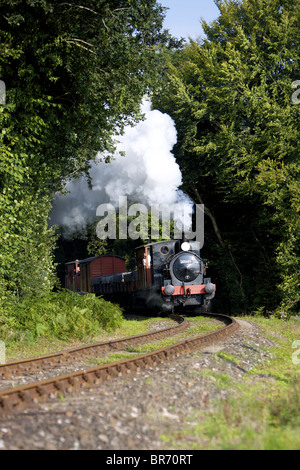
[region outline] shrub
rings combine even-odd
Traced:
[[[55,292],[38,297],[23,297],[20,301],[12,300],[3,301],[0,305],[0,338],[5,341],[12,342],[23,340],[35,340],[41,336],[48,338],[56,338],[62,340],[74,339],[81,340],[88,337],[95,336],[104,329],[110,330],[116,329],[120,324],[122,320],[122,311],[119,306],[106,301],[102,298],[97,297],[93,294],[80,295],[69,291],[61,291],[54,293]]]

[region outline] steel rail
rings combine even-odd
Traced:
[[[170,318],[178,323],[174,326],[167,327],[159,330],[132,336],[91,344],[81,346],[45,355],[28,358],[21,360],[8,362],[8,363],[0,365],[0,378],[8,379],[13,376],[23,374],[24,372],[33,371],[40,369],[44,369],[47,367],[52,367],[59,364],[64,364],[77,358],[80,357],[105,353],[111,350],[119,350],[127,346],[139,344],[143,344],[150,341],[162,338],[186,329],[188,325],[188,321],[181,316],[177,315],[170,315]]]
[[[239,324],[232,318],[218,314],[210,314],[210,315],[226,323],[226,326],[216,331],[204,335],[189,339],[180,341],[174,345],[132,358],[98,366],[49,379],[14,388],[8,389],[0,392],[0,413],[9,413],[33,406],[39,403],[56,397],[60,395],[65,396],[78,390],[84,387],[93,387],[113,378],[123,376],[144,369],[155,366],[165,361],[175,359],[180,356],[209,345],[218,343],[231,335],[239,328]]]

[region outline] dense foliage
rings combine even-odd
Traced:
[[[0,105],[0,298],[5,298],[10,291],[18,295],[47,292],[53,287],[55,280],[53,269],[53,249],[55,242],[52,230],[47,229],[47,221],[54,192],[62,188],[66,179],[79,176],[87,170],[91,159],[100,151],[113,151],[112,135],[140,117],[139,105],[143,96],[157,81],[162,64],[159,51],[163,47],[173,48],[174,44],[166,31],[162,31],[164,9],[153,0],[148,1],[138,0],[89,0],[82,3],[72,0],[65,2],[54,0],[0,0],[0,79],[6,84],[6,105]]]
[[[122,312],[118,305],[112,304],[90,294],[82,296],[71,292],[63,291],[55,293],[54,292],[40,296],[31,297],[26,296],[19,301],[15,299],[8,301],[3,305],[0,326],[0,333],[1,339],[5,341],[8,346],[23,341],[30,343],[41,336],[50,339],[56,338],[60,340],[68,340],[75,339],[83,341],[88,337],[92,337],[97,335],[103,333],[103,329],[107,330],[119,327],[123,319]]]
[[[300,235],[300,184],[299,141],[298,136],[300,113],[299,101],[292,98],[296,79],[300,80],[300,42],[299,38],[300,6],[298,0],[261,0],[221,1],[216,2],[220,10],[220,17],[210,25],[202,23],[207,38],[188,44],[184,49],[170,56],[168,73],[155,101],[156,107],[172,116],[176,123],[178,134],[178,143],[175,148],[175,155],[183,173],[184,189],[196,203],[205,203],[207,218],[204,252],[211,261],[211,275],[217,279],[219,308],[234,312],[260,308],[261,311],[277,309],[280,314],[299,311]]]

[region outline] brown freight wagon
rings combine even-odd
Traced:
[[[83,292],[93,292],[92,284],[92,280],[99,277],[112,274],[126,272],[126,264],[125,259],[119,256],[115,255],[103,255],[101,256],[88,258],[80,261],[80,290]]]

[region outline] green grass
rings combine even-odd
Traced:
[[[129,320],[123,319],[122,323],[119,326],[114,332],[114,337],[121,337],[132,336],[148,332],[154,322],[161,321],[166,321],[166,318],[158,317],[142,317],[138,320],[131,319]]]
[[[133,352],[137,352],[141,354],[146,354],[154,351],[160,349],[170,346],[181,340],[186,339],[193,336],[199,336],[216,330],[223,327],[224,325],[217,322],[215,324],[214,320],[203,318],[202,316],[199,321],[199,317],[186,317],[187,321],[189,321],[192,325],[190,328],[171,337],[162,339],[155,342],[129,347],[128,346],[127,350]]]
[[[5,342],[7,357],[23,354],[29,351],[42,349],[44,353],[63,344],[85,341],[89,338],[116,330],[122,324],[123,318],[122,310],[118,306],[105,301],[101,298],[97,298],[94,294],[80,295],[66,291],[62,291],[38,297],[29,297],[23,298],[19,301],[13,300],[0,302],[0,340]]]
[[[186,318],[189,322],[191,326],[189,329],[184,332],[183,336],[187,337],[192,335],[196,336],[201,335],[212,332],[224,327],[223,323],[217,320],[204,317],[200,317],[201,319],[199,322],[199,317],[186,317]]]
[[[257,323],[268,338],[276,342],[275,346],[271,349],[272,357],[269,362],[252,369],[244,376],[242,381],[234,381],[224,374],[207,370],[198,372],[204,374],[207,380],[212,380],[217,389],[227,391],[227,399],[220,398],[209,404],[208,408],[203,410],[195,409],[186,417],[183,425],[169,434],[161,437],[168,449],[219,450],[300,450],[300,364],[294,364],[291,357],[295,351],[292,347],[293,342],[300,339],[300,321],[291,319],[288,323],[277,319],[252,318],[247,318]],[[238,364],[238,358],[220,351],[217,356],[226,361]]]
[[[152,328],[152,324],[157,322],[166,321],[166,318],[154,317],[143,317],[127,320],[122,316],[122,311],[119,307],[93,295],[80,296],[71,292],[61,292],[38,298],[23,299],[19,302],[8,302],[0,305],[0,340],[5,342],[7,360],[18,359],[40,355],[75,347],[88,342],[93,343],[123,337],[146,333]],[[198,317],[189,317],[188,320],[192,325],[189,331],[176,336],[143,346],[129,349],[129,353],[143,354],[171,345],[177,341],[190,335],[198,335],[217,329],[220,325],[212,319],[201,318],[200,322]]]
[[[129,346],[128,345],[127,350],[131,352],[135,352],[141,354],[146,354],[172,345],[178,342],[178,338],[179,337],[175,336],[171,338],[166,338],[150,343],[142,344],[133,346]]]
[[[153,322],[167,320],[159,317],[151,318],[141,317],[141,319],[127,321],[118,305],[113,304],[91,294],[87,295],[79,295],[68,290],[39,297],[24,298],[19,301],[7,301],[0,303],[0,341],[5,342],[6,354],[6,360],[20,359],[49,353],[78,346],[84,343],[94,343],[117,338],[145,333],[150,329]]]
[[[126,353],[115,353],[109,354],[105,357],[98,357],[94,359],[91,359],[87,360],[88,364],[93,365],[99,365],[116,362],[120,361],[124,359],[129,359],[139,355],[137,354],[139,353],[134,354],[128,353],[124,352]]]
[[[240,360],[231,354],[226,353],[221,351],[216,354],[217,356],[226,361],[234,364],[238,364]]]

